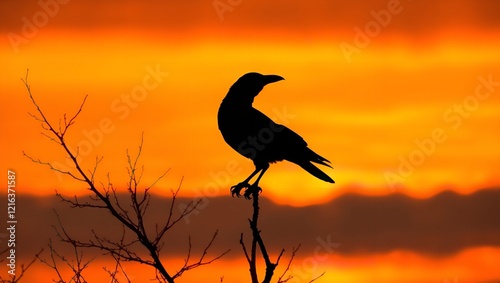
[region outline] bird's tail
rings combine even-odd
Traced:
[[[332,168],[328,163],[330,163],[330,161],[314,152],[310,148],[306,148],[306,152],[305,153],[306,157],[309,161],[324,165],[329,167]]]
[[[335,181],[322,171],[310,162],[316,163],[333,168],[328,164],[330,161],[314,152],[310,148],[306,147],[296,158],[290,159],[286,159],[294,163],[295,163],[308,172],[314,176],[326,182],[335,183]]]
[[[327,163],[330,163],[330,161],[316,153],[309,148],[307,147],[303,155],[304,159],[296,163],[300,166],[314,176],[324,181],[332,183],[335,183],[333,179],[332,179],[326,174],[310,162],[313,162],[330,167],[331,169],[332,167]]]
[[[303,161],[295,163],[297,164],[305,170],[314,176],[324,181],[332,183],[335,183],[334,180],[310,162],[310,161],[305,160]],[[316,162],[330,167],[332,167],[327,164],[323,162]]]

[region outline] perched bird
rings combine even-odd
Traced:
[[[241,189],[246,188],[244,198],[251,198],[252,193],[261,191],[258,183],[268,168],[270,163],[285,160],[295,163],[314,176],[326,182],[335,183],[331,178],[311,163],[313,162],[330,167],[328,160],[312,151],[302,137],[285,126],[275,123],[263,113],[252,107],[253,100],[267,84],[276,82],[285,79],[277,75],[267,75],[251,72],[240,77],[230,88],[220,106],[218,113],[218,127],[224,139],[231,147],[242,155],[253,160],[256,169],[247,179],[231,188],[231,194],[240,197]],[[249,182],[259,171],[260,173],[255,182],[251,186]]]

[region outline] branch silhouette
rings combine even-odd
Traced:
[[[210,259],[206,259],[207,253],[217,236],[217,230],[197,260],[191,261],[191,239],[188,238],[189,249],[183,266],[176,272],[169,271],[161,259],[161,251],[165,244],[164,236],[171,228],[197,208],[201,200],[196,202],[192,201],[176,215],[173,210],[182,182],[181,182],[176,190],[171,190],[172,198],[166,221],[162,224],[156,223],[154,233],[147,229],[146,218],[151,196],[150,191],[156,183],[166,175],[168,170],[149,186],[144,189],[140,189],[140,183],[145,167],[137,165],[142,152],[144,139],[142,134],[137,154],[133,157],[127,150],[128,180],[127,190],[129,197],[129,203],[125,204],[118,200],[117,189],[113,186],[108,173],[106,185],[102,184],[101,190],[96,187],[95,175],[102,158],[96,157],[95,166],[87,172],[82,167],[79,161],[79,148],[74,153],[69,147],[65,138],[71,126],[75,124],[77,118],[83,109],[87,96],[83,100],[75,114],[68,119],[65,114],[56,127],[50,122],[32,94],[28,79],[28,71],[22,80],[27,90],[32,103],[36,108],[36,114],[29,114],[40,123],[43,130],[42,134],[63,148],[64,152],[70,159],[75,167],[75,171],[58,169],[50,163],[32,157],[23,151],[23,155],[34,162],[48,167],[52,170],[66,175],[85,184],[92,193],[90,200],[83,201],[78,197],[68,198],[56,191],[56,195],[64,202],[68,203],[72,208],[81,208],[102,209],[108,211],[123,227],[122,237],[118,240],[111,239],[92,230],[93,239],[82,241],[73,238],[60,221],[58,235],[62,241],[72,244],[76,248],[95,248],[104,251],[115,259],[118,265],[120,261],[129,261],[149,265],[157,271],[156,279],[160,282],[167,282],[172,283],[185,272],[198,267],[209,264],[227,254],[228,250]],[[144,259],[140,254],[140,250],[146,250],[149,256]],[[127,232],[133,235],[132,239],[126,236]]]
[[[258,227],[258,221],[260,209],[259,204],[259,190],[253,190],[252,193],[252,203],[253,209],[252,218],[248,219],[252,233],[252,240],[251,244],[250,255],[243,241],[243,233],[241,234],[240,239],[240,243],[243,249],[245,256],[250,267],[249,269],[252,283],[258,283],[257,260],[257,245],[258,245],[266,266],[264,278],[262,282],[267,283],[271,282],[275,270],[278,265],[281,258],[285,250],[283,248],[277,258],[276,263],[271,261],[263,240],[260,234],[260,231]]]
[[[252,240],[250,250],[249,252],[243,240],[243,233],[241,233],[239,242],[242,247],[245,257],[249,265],[249,270],[252,283],[259,283],[257,264],[257,246],[258,246],[265,263],[265,274],[262,283],[270,283],[275,273],[275,271],[285,251],[284,249],[281,250],[275,262],[271,261],[264,242],[262,238],[260,229],[258,227],[258,221],[260,213],[259,198],[260,188],[252,191],[252,204],[253,210],[251,219],[248,219],[251,231],[252,231]],[[276,283],[285,283],[294,278],[290,271],[291,265],[301,245],[299,244],[296,248],[292,248],[291,256],[285,269],[278,279]],[[311,283],[322,277],[325,273],[324,271],[323,273],[307,282]]]
[[[31,261],[26,264],[27,263],[20,264],[20,271],[16,271],[16,274],[12,275],[8,275],[10,276],[7,278],[3,278],[0,274],[0,283],[19,283],[21,280],[25,275],[28,270],[35,262],[39,256],[41,254],[45,251],[42,248],[40,251],[36,253]],[[10,248],[6,248],[6,249],[0,252],[0,255],[4,255],[3,254],[8,252]],[[3,263],[3,260],[1,260],[0,263]]]
[[[50,259],[46,259],[39,256],[36,257],[43,263],[52,269],[56,273],[57,277],[57,281],[53,281],[60,283],[68,282],[83,283],[87,282],[84,276],[84,271],[90,264],[94,259],[91,259],[87,261],[83,261],[83,252],[79,250],[75,243],[72,243],[72,247],[74,254],[74,260],[70,260],[66,255],[63,255],[56,251],[54,247],[51,239],[49,239],[48,245],[50,253]],[[69,280],[65,280],[60,266],[60,262],[65,263],[63,264],[71,270],[71,277]]]

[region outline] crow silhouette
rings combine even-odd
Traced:
[[[311,163],[313,162],[330,167],[328,160],[317,154],[309,148],[303,138],[293,131],[283,125],[277,124],[263,113],[252,107],[254,99],[266,84],[284,80],[282,76],[274,75],[264,75],[253,72],[242,76],[231,86],[218,111],[218,127],[224,139],[231,147],[242,155],[253,160],[256,169],[247,179],[231,188],[231,194],[240,197],[242,188],[246,188],[244,195],[246,199],[251,198],[252,193],[262,191],[258,184],[263,175],[272,163],[285,160],[295,163],[314,176],[324,181],[334,183],[331,178]],[[259,171],[260,173],[255,182],[251,186],[249,182]]]

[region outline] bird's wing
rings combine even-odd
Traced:
[[[282,158],[289,161],[295,163],[314,176],[326,182],[334,183],[334,180],[318,168],[311,163],[312,162],[331,167],[328,160],[316,153],[308,147],[306,141],[299,135],[290,129],[282,125],[283,130],[277,133],[275,142],[270,145],[271,149],[279,154],[279,156],[274,156],[280,159]]]
[[[311,163],[313,162],[330,167],[329,161],[308,148],[307,143],[300,135],[283,125],[276,123],[264,114],[256,109],[252,109],[251,114],[247,116],[248,119],[241,125],[244,133],[253,139],[256,143],[252,145],[252,149],[247,151],[248,155],[241,151],[240,153],[252,159],[257,163],[262,162],[271,163],[279,161],[286,160],[297,164],[310,173],[318,178],[327,182],[334,182],[331,178]]]
[[[252,114],[252,123],[255,128],[251,131],[258,135],[263,136],[267,134],[270,141],[270,146],[275,145],[279,147],[307,147],[306,141],[298,134],[294,132],[294,131],[283,125],[276,123],[264,114],[258,110],[254,109],[255,110]],[[270,137],[272,134],[272,138]]]
[[[297,163],[297,162],[306,160],[320,164],[330,167],[329,163],[330,161],[311,150],[308,146],[307,142],[298,134],[284,125],[277,124],[273,122],[274,124],[273,128],[278,129],[275,133],[275,139],[271,142],[269,146],[270,150],[278,152],[280,156],[287,160]]]

